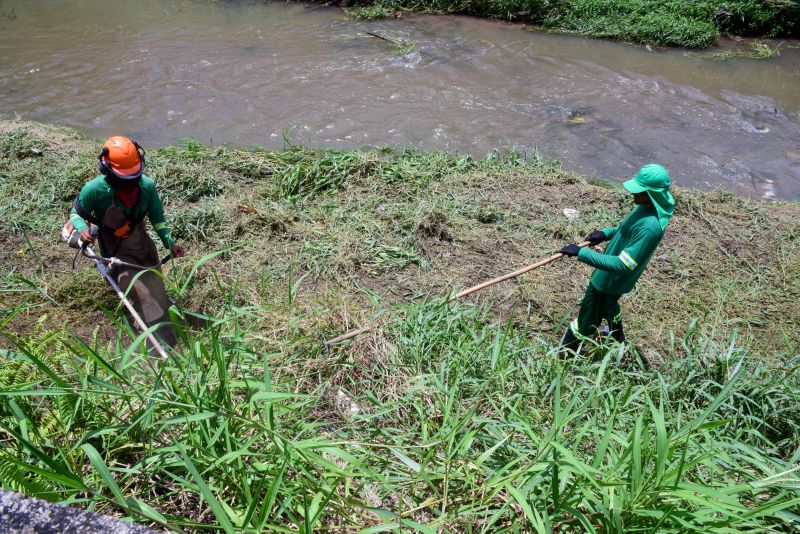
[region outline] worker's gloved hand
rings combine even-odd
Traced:
[[[83,243],[89,244],[94,243],[95,239],[95,236],[91,233],[89,229],[87,228],[88,229],[83,229],[80,233],[80,238]]]
[[[581,247],[573,243],[574,244],[569,244],[563,247],[559,252],[568,256],[573,257],[578,256]]]
[[[171,253],[174,258],[179,258],[184,256],[185,252],[182,246],[176,243],[172,245],[171,249]]]
[[[600,231],[595,231],[590,234],[583,239],[590,242],[590,245],[594,246],[606,240],[607,238],[604,232]]]

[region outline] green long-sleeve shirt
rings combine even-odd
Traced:
[[[619,226],[602,230],[610,240],[603,255],[587,247],[580,249],[578,260],[596,268],[590,282],[598,290],[604,293],[620,295],[629,292],[634,286],[664,235],[655,208],[647,206],[637,206],[622,222]]]
[[[122,209],[127,215],[132,215],[135,209],[137,215],[147,215],[151,222],[163,245],[168,249],[175,243],[166,224],[163,207],[153,180],[146,176],[142,176],[140,183],[140,199],[133,208],[127,208],[121,201],[117,200],[116,205]],[[116,191],[106,182],[105,177],[101,175],[86,183],[79,193],[79,200],[82,207],[100,220],[108,209],[111,205]],[[86,223],[73,207],[70,213],[70,220],[75,228],[79,233],[88,227]]]

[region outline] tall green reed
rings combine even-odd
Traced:
[[[85,342],[64,330],[21,339],[5,329],[0,396],[0,480],[3,486],[54,501],[120,513],[137,521],[174,529],[303,532],[335,527],[368,532],[399,530],[427,532],[568,531],[650,531],[683,532],[782,531],[798,527],[798,358],[775,354],[770,364],[738,347],[734,336],[721,346],[694,328],[676,342],[668,364],[660,369],[642,369],[619,344],[600,342],[594,357],[559,357],[557,349],[511,322],[489,324],[483,309],[430,302],[394,309],[400,321],[373,336],[325,353],[311,339],[263,340],[254,329],[265,308],[237,306],[229,294],[214,315],[194,314],[196,327],[177,326],[182,346],[167,363],[150,361],[122,319],[115,343]],[[178,293],[191,285],[194,268],[175,284]]]

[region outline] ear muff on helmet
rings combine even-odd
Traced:
[[[99,172],[103,175],[108,176],[112,173],[111,169],[106,160],[109,154],[109,149],[104,146],[98,156],[98,166]]]
[[[123,181],[138,180],[142,175],[145,164],[145,151],[135,140],[122,136],[113,136],[106,141],[98,157],[98,164],[99,172],[107,177]]]
[[[144,149],[136,140],[132,139],[131,140],[135,147],[139,155],[142,166],[142,170],[144,169],[146,153]]]

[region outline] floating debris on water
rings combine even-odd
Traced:
[[[594,122],[594,119],[586,116],[586,114],[589,110],[585,107],[580,107],[582,108],[575,109],[569,112],[567,122],[574,125],[579,124],[584,124]]]
[[[774,181],[770,179],[766,179],[759,183],[762,192],[761,197],[767,199],[776,199],[776,193],[774,185]]]

